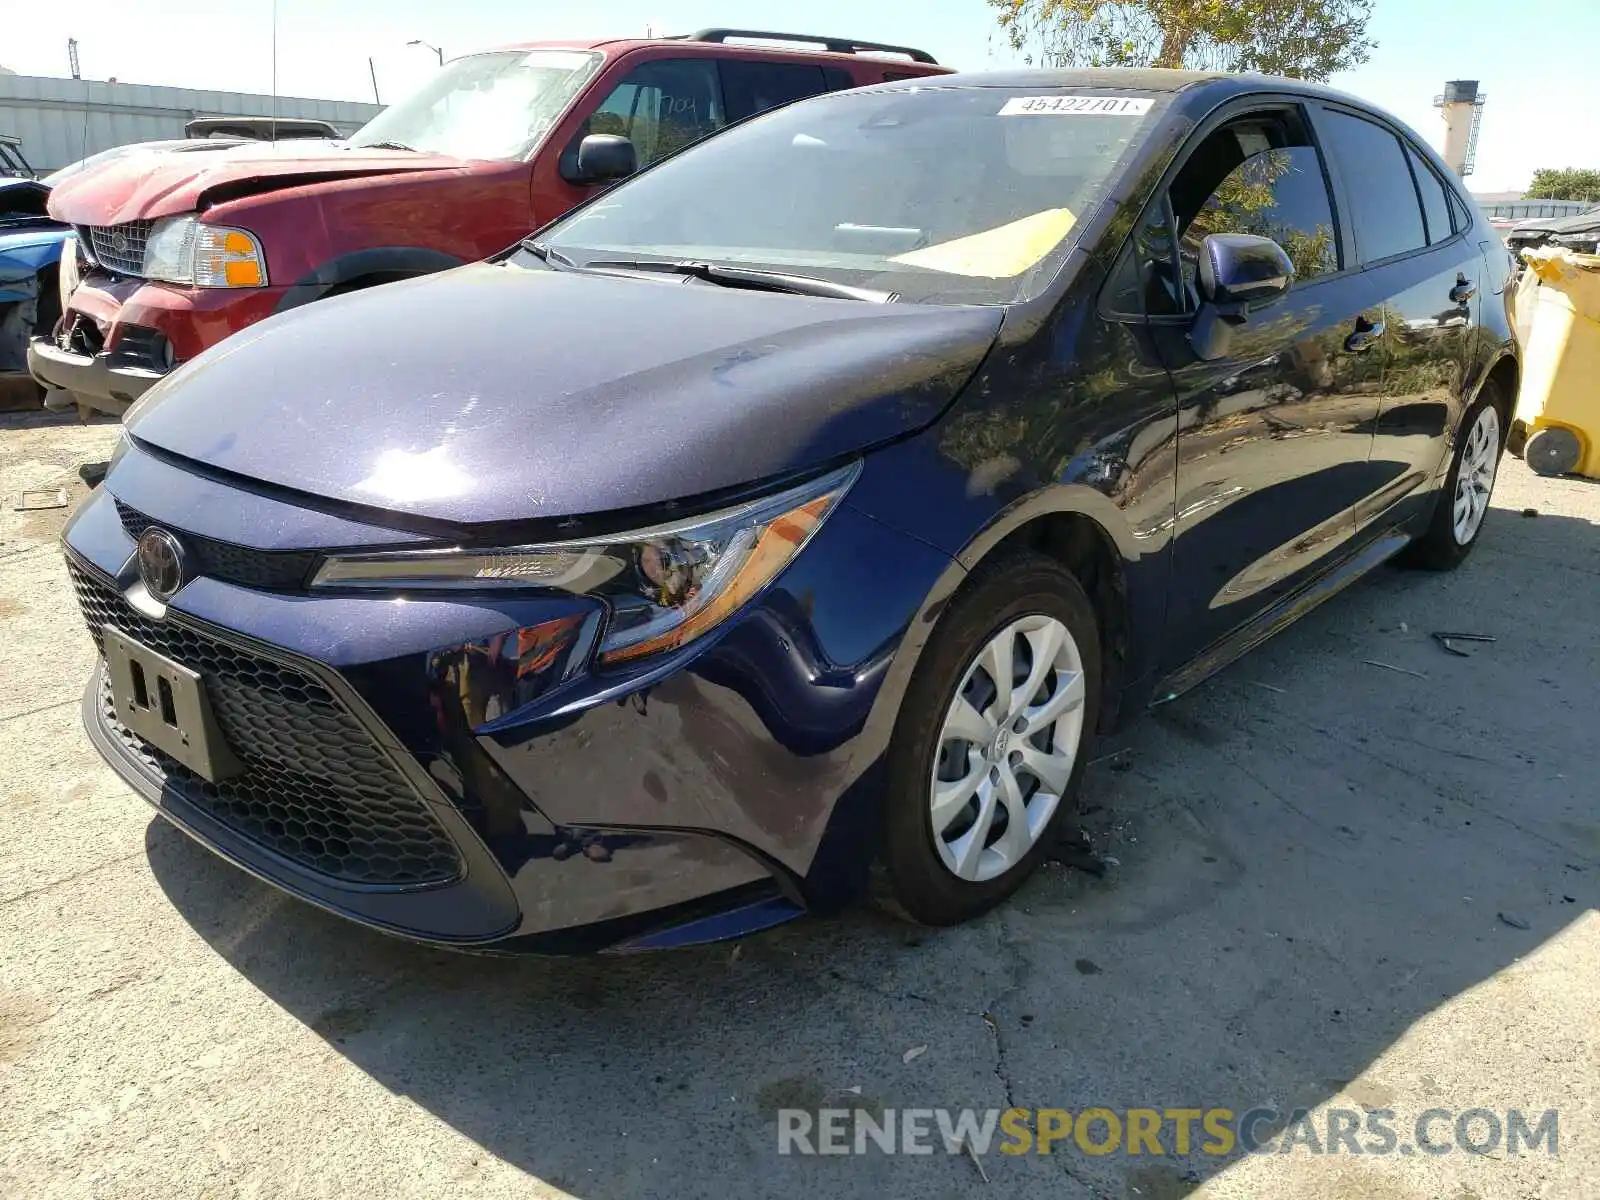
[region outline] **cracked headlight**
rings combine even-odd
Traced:
[[[147,278],[176,283],[218,288],[247,288],[266,286],[267,278],[264,254],[258,240],[246,230],[200,223],[194,215],[157,220],[145,245],[144,274]]]
[[[550,589],[604,600],[611,616],[599,645],[600,662],[613,665],[682,646],[716,627],[761,590],[799,553],[859,475],[859,462],[797,487],[728,509],[677,522],[590,540],[525,546],[363,553],[326,558],[312,581],[313,588],[400,591],[420,589]]]

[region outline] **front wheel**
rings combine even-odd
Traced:
[[[951,925],[979,916],[1015,891],[1037,867],[1052,830],[1074,807],[1098,712],[1101,678],[1100,642],[1093,608],[1075,577],[1055,560],[1025,552],[992,564],[954,601],[935,634],[912,681],[891,747],[884,858],[894,899],[906,915],[926,925]]]
[[[1465,418],[1450,469],[1428,528],[1408,549],[1406,562],[1425,569],[1450,570],[1463,562],[1478,540],[1488,509],[1504,443],[1504,433],[1496,393],[1486,386]]]

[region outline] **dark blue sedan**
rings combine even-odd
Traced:
[[[876,863],[904,914],[931,925],[972,919],[1008,896],[1067,833],[1094,735],[1189,687],[1388,558],[1454,568],[1479,538],[1519,376],[1498,239],[1439,158],[1407,127],[1343,94],[1290,80],[1140,70],[949,76],[818,97],[738,125],[625,180],[494,260],[290,311],[237,335],[164,379],[132,410],[108,476],[65,533],[68,567],[102,657],[84,698],[87,730],[104,757],[167,818],[240,867],[304,899],[391,933],[461,947],[553,952],[646,948],[733,936],[858,895]],[[629,174],[633,146],[598,134],[574,149],[599,177]]]

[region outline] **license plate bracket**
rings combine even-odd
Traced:
[[[200,674],[160,654],[108,625],[101,627],[113,703],[119,720],[133,733],[214,784],[242,771],[244,766],[228,746],[217,722]]]

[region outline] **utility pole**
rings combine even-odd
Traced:
[[[373,58],[369,55],[369,71],[371,78],[374,97],[374,102],[381,105],[381,100],[379,96],[378,82],[376,78],[375,67]]]

